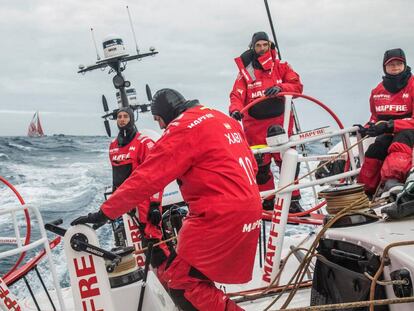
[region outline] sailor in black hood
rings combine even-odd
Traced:
[[[112,167],[113,177],[113,191],[115,192],[122,183],[132,174],[135,169],[139,169],[140,165],[144,162],[155,142],[148,137],[138,132],[134,120],[134,111],[129,107],[121,107],[117,113],[117,124],[119,131],[117,138],[112,141],[109,150],[109,155]],[[155,194],[137,206],[137,213],[145,243],[151,240],[157,242],[162,239],[162,234],[160,229],[162,192]],[[154,268],[158,268],[165,260],[169,254],[169,252],[166,246],[162,246],[154,248],[151,264]],[[116,246],[125,246],[125,234],[122,221],[117,219],[114,230]]]
[[[124,146],[130,143],[137,133],[137,129],[135,125],[134,118],[134,114],[133,110],[129,107],[123,107],[118,110],[117,115],[117,125],[120,131],[119,131],[117,139],[120,147]]]
[[[383,77],[383,87],[391,93],[396,93],[403,89],[407,85],[409,80],[411,76],[411,69],[406,63],[406,59],[404,51],[399,48],[388,50],[384,53],[383,65],[383,69],[385,74]]]
[[[383,191],[388,191],[396,184],[404,182],[412,165],[412,151],[414,144],[414,81],[403,50],[398,48],[385,51],[382,64],[385,75],[382,77],[382,81],[371,91],[370,104],[371,116],[369,121],[364,127],[360,126],[360,131],[364,134],[376,138],[375,142],[369,146],[365,154],[365,158],[357,181],[364,184],[366,193],[372,195],[376,192],[379,185],[383,184]]]

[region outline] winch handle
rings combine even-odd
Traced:
[[[122,257],[119,255],[96,246],[88,243],[87,237],[82,233],[75,233],[71,238],[70,243],[73,250],[80,252],[82,251],[102,258],[111,261],[111,264],[106,265],[106,269],[109,273],[113,272],[116,267],[121,263]]]
[[[58,235],[63,237],[65,235],[67,230],[61,227],[58,226],[63,223],[63,219],[58,219],[56,220],[45,224],[45,229]]]
[[[115,270],[116,266],[118,266],[122,259],[119,255],[105,250],[96,246],[89,244],[87,238],[83,234],[79,233],[73,236],[71,240],[71,245],[74,250],[79,251],[84,251],[88,253],[111,261],[106,267],[107,272],[111,273]],[[56,220],[45,224],[45,229],[63,237],[66,233],[67,230],[59,226],[64,222],[61,218]],[[99,227],[103,225],[103,224],[97,226]],[[94,227],[95,230],[95,224]]]

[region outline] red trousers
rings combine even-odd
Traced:
[[[258,165],[258,172],[256,176],[256,180],[260,191],[264,191],[271,190],[275,189],[274,181],[274,177],[270,169],[271,161],[272,157],[280,170],[282,162],[279,153],[274,153],[272,154],[260,154],[255,155],[256,161]],[[300,199],[300,190],[296,190],[292,192],[292,199]],[[299,174],[299,165],[298,165],[295,176],[296,179]]]
[[[395,134],[385,134],[377,136],[374,143],[370,145],[365,154],[365,159],[358,177],[358,182],[365,184],[365,191],[369,194],[373,194],[380,183],[390,179],[395,179],[403,183],[404,183],[408,173],[412,165],[412,158],[414,143],[414,130],[405,130]]]
[[[241,308],[220,290],[216,288],[214,282],[206,277],[200,272],[190,265],[177,255],[162,275],[162,283],[166,283],[172,298],[177,305],[182,309],[186,311],[198,310],[203,311],[234,311],[245,310]]]

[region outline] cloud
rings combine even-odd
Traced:
[[[76,73],[78,64],[94,64],[96,54],[89,30],[93,26],[99,50],[102,38],[111,33],[121,34],[129,52],[133,54],[135,47],[124,5],[129,5],[141,53],[154,45],[160,53],[156,57],[129,63],[124,75],[137,88],[139,101],[146,102],[145,83],[150,84],[153,90],[165,87],[178,88],[187,98],[197,98],[208,106],[227,111],[229,94],[237,73],[233,59],[246,49],[253,32],[262,30],[270,32],[263,1],[177,0],[168,1],[156,0],[144,2],[130,1],[49,1],[34,1],[11,1],[3,3],[0,13],[0,32],[3,44],[0,53],[3,73],[0,77],[0,135],[24,135],[32,113],[36,110],[42,111],[44,128],[50,133],[85,134],[105,134],[99,116],[102,111],[100,96],[105,93],[112,108],[116,106],[115,91],[112,85],[112,76],[98,70],[81,76]],[[370,91],[380,81],[382,74],[381,60],[384,50],[396,47],[405,49],[409,63],[414,57],[414,44],[411,33],[414,23],[411,17],[414,2],[406,0],[387,1],[361,0],[299,0],[281,1],[269,0],[283,59],[287,60],[301,76],[307,94],[323,100],[337,113],[346,125],[365,122],[369,116],[368,99]],[[312,128],[317,123],[326,122],[317,108],[301,108],[305,103],[300,103],[297,110],[307,115],[301,127]],[[152,124],[149,117],[143,125]]]

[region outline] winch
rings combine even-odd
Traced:
[[[134,247],[120,247],[118,248],[112,249],[112,253],[113,253],[121,257],[121,261],[112,271],[108,272],[109,279],[111,288],[115,288],[127,285],[138,281],[143,278],[143,270],[138,268],[136,262],[134,255]],[[106,265],[111,265],[112,261],[108,259],[105,259]]]
[[[318,196],[325,199],[327,204],[326,209],[328,213],[324,220],[325,224],[338,213],[352,204],[353,206],[350,211],[350,214],[345,215],[335,222],[332,227],[343,227],[359,225],[370,223],[378,220],[374,211],[370,209],[370,205],[369,200],[364,191],[364,186],[361,184],[339,184],[319,192]]]

